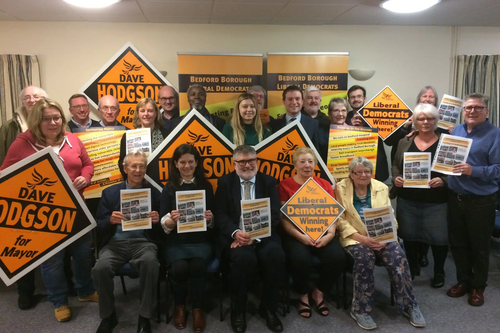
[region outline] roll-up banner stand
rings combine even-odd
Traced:
[[[275,118],[285,114],[285,109],[282,103],[282,93],[289,85],[298,85],[303,91],[309,86],[315,86],[322,91],[322,100],[320,110],[326,114],[328,113],[328,104],[331,98],[336,97],[341,97],[346,98],[346,94],[348,87],[348,68],[349,52],[312,52],[310,53],[267,53],[267,77],[268,107],[270,116]]]
[[[212,113],[228,121],[230,118],[239,95],[247,91],[248,88],[254,85],[262,85],[263,54],[210,54],[188,53],[178,53],[179,92],[180,108],[180,114],[183,115],[191,109],[188,102],[187,91],[190,86],[195,84],[199,84],[203,86],[207,92],[206,108]]]

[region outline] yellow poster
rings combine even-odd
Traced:
[[[228,121],[230,118],[239,95],[246,92],[248,88],[254,85],[261,85],[263,60],[262,54],[200,54],[178,53],[179,93],[180,109],[181,116],[191,109],[188,102],[187,93],[188,88],[194,84],[199,84],[203,86],[207,93],[206,107],[210,113],[218,116]]]
[[[95,227],[95,222],[78,191],[74,188],[70,179],[59,160],[51,148],[46,148],[3,170],[0,179],[0,276],[6,285],[10,285],[67,246]]]
[[[267,58],[267,73],[268,107],[270,116],[276,118],[285,114],[285,109],[282,103],[282,91],[291,85],[296,85],[304,90],[309,86],[315,86],[321,90],[322,96],[320,110],[327,115],[329,100],[334,97],[341,97],[345,98],[348,87],[348,67],[349,53],[345,52],[334,52],[330,53],[268,53]]]
[[[344,208],[327,192],[317,183],[310,177],[301,187],[281,208],[281,212],[297,226],[302,232],[310,237],[313,241],[317,241],[333,224],[340,215],[344,212]]]
[[[112,131],[107,128],[90,128],[82,132],[75,132],[84,145],[90,158],[94,165],[94,174],[92,178],[91,183],[84,191],[84,196],[86,199],[93,198],[100,198],[103,190],[112,185],[122,182],[122,177],[118,165],[120,150],[120,142],[125,132],[124,130],[116,131]]]
[[[376,171],[375,167],[376,163],[378,143],[378,130],[366,127],[362,127],[335,125],[331,125],[330,128],[327,166],[330,172],[335,179],[340,179],[349,177],[348,165],[354,157],[362,156],[367,158],[372,164],[374,168],[373,176],[375,176]]]
[[[367,123],[373,128],[378,128],[379,132],[378,133],[382,140],[386,139],[400,127],[412,116],[413,112],[398,96],[388,85],[363,106],[358,112]]]
[[[161,87],[165,85],[173,86],[131,43],[128,43],[117,52],[80,90],[89,98],[89,102],[97,109],[99,99],[106,95],[111,95],[117,98],[120,104],[120,112],[116,120],[130,129],[134,128],[132,122],[135,109],[137,102],[146,97],[152,98],[156,103],[158,100],[158,92]]]

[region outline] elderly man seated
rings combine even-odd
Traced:
[[[99,302],[99,309],[102,320],[97,330],[98,333],[111,332],[118,323],[114,305],[114,284],[113,279],[117,270],[127,262],[138,271],[140,280],[140,303],[138,327],[137,332],[151,332],[150,319],[152,310],[156,304],[157,283],[160,265],[157,256],[157,246],[152,242],[150,236],[154,234],[158,235],[162,233],[159,221],[160,193],[151,185],[144,183],[147,161],[146,155],[139,151],[134,151],[125,156],[124,163],[124,168],[128,177],[126,181],[112,186],[103,191],[96,216],[98,240],[99,258],[92,271],[92,275],[96,289],[100,297]],[[148,230],[139,230],[123,231],[122,221],[130,220],[128,212],[120,210],[121,190],[141,190],[150,188],[151,194],[151,211],[146,214],[152,221],[153,228]]]

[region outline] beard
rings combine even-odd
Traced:
[[[191,109],[195,109],[200,112],[202,111],[205,105],[203,104],[190,104],[190,107]]]

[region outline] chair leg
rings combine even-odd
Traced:
[[[286,278],[284,278],[282,282],[282,294],[281,292],[282,298],[282,316],[285,317],[286,317],[287,311],[286,311],[288,299],[287,296],[287,289],[288,287]]]
[[[161,321],[160,305],[161,299],[161,288],[160,290],[161,284],[161,280],[162,279],[158,278],[157,287],[157,323],[160,323]]]
[[[224,320],[223,307],[223,300],[222,291],[223,293],[222,286],[222,273],[219,273],[219,280],[218,284],[219,294],[219,306],[220,318],[220,322],[223,322]]]
[[[169,312],[169,277],[167,272],[165,279],[166,292],[165,301],[165,308],[166,320],[166,324],[169,324],[170,319]]]
[[[395,296],[394,287],[391,281],[390,286],[390,294],[391,302],[391,306],[394,306],[395,304]]]
[[[125,286],[124,276],[120,276],[122,287],[124,295],[127,295],[126,284]]]
[[[340,309],[341,307],[341,298],[339,288],[339,279],[337,279],[335,284],[336,292],[337,309]]]

